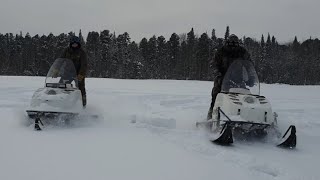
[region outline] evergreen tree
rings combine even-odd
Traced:
[[[183,41],[181,44],[181,58],[180,56],[178,65],[183,67],[179,68],[179,71],[181,68],[182,73],[180,74],[179,75],[178,79],[188,80],[190,76],[189,75],[189,67],[190,65],[188,60],[189,56],[189,49],[187,43],[187,41]]]
[[[13,70],[14,71],[13,75],[18,75],[18,72],[23,72],[23,71],[25,67],[23,67],[23,55],[22,57],[23,50],[22,50],[24,42],[24,36],[23,38],[22,33],[21,31],[19,35],[16,35],[15,40],[15,49],[16,49],[14,61],[18,62],[14,64],[16,64]]]
[[[4,75],[9,75],[10,67],[10,62],[9,57],[10,59],[10,45],[9,47],[10,41],[9,35],[8,33],[4,35],[2,35],[0,36],[1,44],[1,55],[0,53],[1,59],[1,73]]]
[[[87,38],[86,49],[89,61],[88,64],[88,70],[87,74],[90,76],[97,77],[102,77],[103,75],[101,71],[102,62],[101,59],[101,52],[100,47],[101,49],[100,36],[99,34],[100,33],[92,31],[94,32],[89,32]]]
[[[265,77],[264,81],[267,83],[271,83],[273,80],[273,75],[275,74],[273,64],[274,66],[275,62],[273,58],[273,52],[270,34],[268,32],[267,40],[265,46],[265,55],[263,64],[264,66],[264,71],[270,73],[270,75],[266,76]]]
[[[212,30],[211,38],[214,43],[217,39],[215,29]]]
[[[171,36],[169,41],[168,42],[168,62],[165,69],[165,78],[168,78],[181,79],[184,73],[183,74],[184,68],[184,62],[180,57],[180,49],[181,49],[179,41],[180,41],[180,37],[175,33],[174,32]]]
[[[167,43],[164,37],[163,36],[159,36],[157,39],[157,52],[156,69],[156,78],[159,79],[166,79],[168,75],[166,72],[167,68],[169,68],[168,65],[168,58]]]
[[[150,68],[148,60],[148,40],[145,38],[143,38],[140,43],[139,48],[142,59],[143,58],[142,62],[143,66],[142,75],[143,78],[150,78],[151,75],[150,74],[149,68]]]
[[[187,62],[185,63],[189,64],[186,66],[187,72],[187,79],[196,79],[197,77],[196,72],[197,64],[195,54],[196,54],[196,50],[197,40],[194,33],[194,30],[193,27],[189,33],[187,33],[187,47],[188,51],[187,56]]]
[[[209,59],[209,63],[208,67],[209,65],[208,73],[209,77],[208,75],[208,80],[213,80],[213,75],[212,77],[213,71],[213,65],[215,54],[218,48],[219,48],[219,44],[218,39],[216,36],[215,29],[212,30],[210,45]]]
[[[208,78],[209,63],[210,49],[210,40],[207,34],[205,33],[203,33],[199,39],[199,40],[196,57],[197,61],[197,79],[200,80],[207,80]]]
[[[272,46],[278,45],[277,44],[277,42],[275,37],[273,35],[272,38]]]
[[[129,72],[131,71],[130,66],[131,62],[132,64],[130,57],[129,59],[129,54],[128,47],[130,43],[130,38],[128,33],[126,32],[122,34],[120,34],[117,38],[117,49],[116,56],[118,61],[117,66],[118,69],[116,75],[117,78],[120,78],[124,79],[129,76]]]
[[[32,63],[33,59],[33,55],[34,51],[32,45],[32,39],[29,33],[28,32],[25,36],[22,47],[22,65],[23,68],[21,72],[23,72],[22,76],[23,75],[27,75],[28,76],[33,75],[32,73],[29,69],[29,63]]]
[[[230,29],[228,25],[226,28],[226,30],[224,40],[227,40],[230,34]]]
[[[258,72],[259,78],[262,82],[265,82],[266,80],[266,76],[265,76],[267,71],[265,70],[267,70],[266,65],[266,47],[265,43],[264,36],[262,35],[260,43],[259,56],[260,56],[259,59],[258,65],[259,64],[258,68]]]
[[[114,55],[113,47],[112,34],[110,34],[109,30],[105,30],[100,33],[100,37],[101,47],[100,46],[101,53],[100,51],[101,59],[101,65],[102,77],[112,77],[112,75],[114,75],[117,68],[116,65],[116,63],[112,63],[112,62]]]
[[[78,36],[80,40],[82,47],[85,48],[85,43],[82,33],[81,28],[79,31],[79,35]]]
[[[150,78],[153,79],[155,79],[159,76],[155,73],[159,72],[157,70],[157,40],[156,36],[154,36],[150,38],[148,42],[148,53],[147,57],[148,61]]]
[[[130,63],[129,65],[129,69],[128,73],[127,78],[132,79],[141,79],[142,77],[142,73],[143,65],[141,61],[142,57],[139,52],[139,49],[138,44],[137,44],[133,41],[128,47]]]

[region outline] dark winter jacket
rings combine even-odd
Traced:
[[[233,62],[235,60],[251,60],[250,55],[245,48],[241,46],[234,47],[226,46],[221,47],[223,48],[218,49],[216,53],[215,54],[213,64],[213,70],[216,81],[217,80],[221,82],[229,67]]]
[[[66,58],[72,60],[73,62],[78,75],[86,76],[87,68],[87,55],[85,51],[81,48],[77,49],[73,49],[69,47],[68,48],[67,47],[63,53],[61,58]]]

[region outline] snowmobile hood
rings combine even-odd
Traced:
[[[29,109],[28,107],[28,111],[50,112],[74,113],[79,113],[82,109],[82,98],[80,90],[76,89],[70,90],[66,89],[52,88],[45,87],[47,88],[41,88],[36,91],[33,96],[31,102]]]

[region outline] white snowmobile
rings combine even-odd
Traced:
[[[33,94],[30,106],[26,111],[29,117],[34,120],[34,126],[35,130],[40,130],[43,125],[42,118],[55,117],[60,116],[64,116],[65,120],[67,121],[71,118],[80,113],[83,109],[81,92],[78,87],[78,83],[76,71],[72,60],[60,58],[55,60],[48,73],[45,82],[45,87],[39,89]]]
[[[219,134],[216,138],[211,141],[218,144],[227,145],[233,143],[233,137],[241,139],[263,138],[270,132],[275,132],[279,134],[277,123],[277,114],[272,112],[271,104],[265,97],[260,95],[260,86],[257,74],[251,61],[247,60],[235,60],[231,65],[225,75],[222,83],[221,92],[217,96],[213,110],[212,119],[205,122],[197,122],[197,126],[204,123],[209,128],[211,132]],[[296,129],[294,125],[291,125],[282,137],[278,146],[292,148],[296,148]]]

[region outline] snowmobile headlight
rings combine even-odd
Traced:
[[[66,84],[66,88],[72,88],[73,87],[72,84]]]
[[[66,88],[66,84],[59,84],[59,86],[57,87],[62,88]]]
[[[51,83],[46,83],[46,87],[53,87],[53,84]]]
[[[248,96],[244,98],[244,102],[249,103],[247,104],[251,104],[255,103],[255,99],[253,98],[254,97]]]

